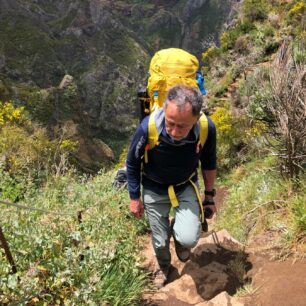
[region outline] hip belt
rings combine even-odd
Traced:
[[[171,185],[168,185],[168,194],[170,202],[172,207],[175,208],[179,206],[179,203],[176,196],[174,188],[176,186],[184,185],[185,184],[190,183],[193,187],[197,196],[198,202],[200,207],[201,215],[201,221],[203,224],[204,220],[204,212],[203,207],[201,203],[202,203],[201,197],[199,189],[197,185],[192,179],[196,174],[197,173],[193,173],[188,179],[180,183]],[[153,179],[152,179],[143,173],[148,179],[160,184],[161,183],[157,181]]]

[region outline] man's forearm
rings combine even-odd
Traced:
[[[212,191],[214,187],[214,184],[216,176],[216,170],[203,170],[202,168],[202,172],[205,188],[206,191]]]
[[[127,163],[127,173],[128,185],[128,189],[130,196],[131,199],[139,199],[140,197],[140,168],[139,168],[136,166],[133,167],[131,166]]]

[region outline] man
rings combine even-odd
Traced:
[[[212,213],[210,217],[217,211],[213,202],[214,190],[214,184],[216,173],[216,131],[213,123],[208,117],[208,134],[204,147],[199,147],[200,126],[199,121],[202,104],[202,95],[197,89],[183,85],[177,85],[169,90],[163,109],[159,109],[150,116],[155,116],[155,123],[158,134],[158,144],[146,152],[148,141],[148,130],[149,116],[145,118],[137,129],[131,143],[127,159],[127,166],[128,186],[130,197],[130,212],[138,218],[142,218],[145,208],[152,233],[152,242],[157,261],[157,268],[155,274],[155,283],[158,288],[162,287],[167,279],[171,258],[169,247],[169,238],[173,235],[177,255],[180,260],[184,262],[190,258],[190,249],[196,245],[199,239],[201,231],[199,193],[197,189],[197,168],[200,160],[205,189],[205,207],[210,208]],[[174,208],[175,219],[169,225],[169,213],[172,205]],[[147,162],[143,162],[143,157],[147,153]],[[175,195],[169,192],[173,185]],[[140,182],[143,188],[141,197]]]

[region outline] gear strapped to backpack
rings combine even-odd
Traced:
[[[202,95],[206,94],[204,86],[204,78],[199,69],[199,62],[195,56],[181,49],[175,48],[171,48],[165,49],[159,51],[152,57],[149,69],[149,77],[147,85],[147,88],[138,91],[138,95],[140,103],[140,119],[143,119],[147,115],[148,115],[154,110],[162,107],[167,93],[171,87],[180,84],[182,84],[197,88],[201,91]]]

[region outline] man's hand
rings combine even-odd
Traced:
[[[212,219],[212,218],[217,211],[217,209],[215,205],[213,200],[211,199],[213,198],[209,199],[205,198],[205,199],[202,203],[204,210],[204,214],[206,219]],[[210,205],[210,202],[212,202],[212,205]]]
[[[142,201],[140,200],[142,199],[131,199],[129,207],[131,212],[135,217],[139,219],[143,216],[144,210],[144,206]]]
[[[204,213],[206,209],[207,210],[209,210],[210,208],[209,214],[210,212],[209,216],[206,217],[206,219],[212,219],[212,218],[217,211],[216,206],[214,205],[205,205],[204,208]]]

